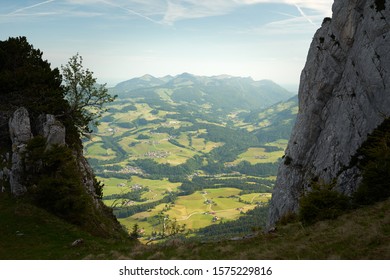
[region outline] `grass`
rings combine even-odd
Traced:
[[[127,192],[126,187],[121,187],[118,185],[122,184],[126,184],[124,185],[129,186],[128,180],[115,178],[105,178],[97,177],[97,179],[103,183],[104,183],[103,194],[107,196],[107,195],[118,194],[123,192]]]
[[[334,220],[321,221],[311,226],[305,227],[297,222],[278,227],[276,232],[268,234],[259,233],[256,237],[238,241],[226,240],[214,243],[203,243],[178,239],[170,245],[165,244],[145,247],[145,250],[130,254],[131,258],[154,259],[157,255],[159,259],[291,259],[295,260],[302,259],[319,259],[323,260],[334,259],[382,259],[386,260],[390,259],[390,200],[347,213]]]
[[[251,163],[251,164],[262,163],[274,163],[278,161],[284,154],[284,151],[267,152],[266,153],[264,148],[250,148],[245,152],[243,153],[238,156],[237,160],[234,161],[233,164],[237,164],[242,161],[247,161]]]
[[[288,140],[286,139],[279,139],[279,140],[272,142],[267,143],[266,146],[273,146],[283,149],[283,150],[286,149],[286,148],[288,144]]]
[[[131,191],[131,186],[136,184],[144,186],[149,188],[150,192],[143,194],[143,198],[150,200],[148,202],[161,199],[163,197],[163,193],[167,191],[172,192],[176,191],[181,184],[179,183],[174,183],[170,182],[166,179],[159,180],[155,180],[147,179],[136,176],[131,176],[130,180],[121,179],[113,178],[102,178],[98,177],[98,180],[102,181],[105,185],[103,189],[103,194],[107,196],[112,194],[116,194],[125,193]],[[121,184],[125,184],[125,186],[117,186]]]
[[[116,152],[111,149],[107,149],[103,148],[103,143],[102,142],[98,142],[87,146],[87,154],[89,155],[93,155],[93,159],[94,158],[102,160],[107,160],[114,159],[116,156]]]
[[[94,237],[56,217],[24,201],[11,198],[6,194],[0,192],[0,211],[1,215],[0,224],[0,259],[152,259],[202,259],[206,260],[219,259],[308,259],[382,259],[386,260],[390,259],[390,199],[382,202],[347,213],[334,220],[321,221],[311,226],[305,227],[297,222],[278,227],[275,232],[268,234],[259,233],[256,237],[238,241],[222,240],[218,242],[203,243],[198,241],[177,239],[161,244],[146,246],[128,239],[106,239]],[[72,247],[71,243],[81,237],[84,241],[81,246]]]
[[[172,219],[176,219],[179,225],[186,224],[186,229],[197,229],[208,226],[213,224],[213,217],[215,216],[225,221],[234,220],[240,217],[241,213],[254,208],[257,201],[268,201],[270,194],[247,194],[239,197],[240,190],[233,188],[221,188],[219,189],[206,189],[203,191],[199,191],[187,196],[180,196],[165,214]],[[136,223],[145,230],[145,235],[150,235],[155,229],[147,219],[158,215],[163,209],[166,204],[161,204],[151,210],[139,213],[119,221],[129,229]],[[206,199],[216,204],[205,204]],[[251,204],[240,202],[239,198],[245,201],[251,202]],[[153,189],[154,192],[158,193],[157,189]]]
[[[247,161],[252,164],[263,163],[274,163],[278,161],[284,154],[284,150],[286,149],[288,142],[287,140],[283,139],[279,139],[279,140],[265,144],[267,146],[276,147],[282,150],[271,152],[266,152],[264,148],[258,148],[256,147],[250,148],[246,151],[238,156],[238,158],[234,161],[230,163],[232,164],[238,164],[242,161]]]
[[[118,258],[137,243],[127,238],[120,239],[100,238],[91,235],[70,224],[23,200],[19,200],[12,198],[6,193],[0,193],[0,212],[1,216],[0,223],[0,259],[14,260],[27,259],[43,260],[48,259],[79,259],[90,258],[93,254],[93,258]],[[71,245],[76,239],[83,239],[83,243],[79,246],[75,247]]]
[[[256,193],[252,193],[254,194],[250,194],[242,195],[240,196],[242,200],[247,201],[252,203],[263,202],[268,202],[271,198],[271,193],[262,193],[260,194]]]

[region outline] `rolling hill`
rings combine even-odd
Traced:
[[[105,185],[103,192],[106,205],[114,207],[114,211],[119,219],[129,230],[137,223],[144,231],[145,239],[150,239],[152,233],[161,232],[163,216],[172,220],[192,231],[218,223],[236,220],[257,206],[264,207],[270,196],[279,162],[283,154],[297,112],[297,97],[271,81],[255,81],[250,78],[226,76],[202,77],[184,73],[179,76],[158,78],[148,75],[126,81],[109,90],[118,97],[101,120],[101,125],[96,129],[91,139],[84,143],[85,154],[99,178]]]

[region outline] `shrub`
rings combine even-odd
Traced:
[[[359,149],[357,155],[359,159],[358,166],[362,172],[363,178],[361,183],[357,191],[354,195],[354,202],[359,205],[365,205],[374,203],[378,201],[382,201],[390,197],[390,119],[386,119],[382,124],[369,135],[367,139]]]
[[[290,156],[286,155],[284,157],[284,164],[286,165],[290,165],[292,162],[292,158]]]
[[[34,188],[33,194],[35,202],[41,207],[58,216],[74,224],[81,224],[86,215],[82,215],[86,212],[87,198],[85,194],[80,186],[80,182],[78,182],[73,179],[46,177],[46,176],[39,180],[36,190]]]
[[[84,189],[82,182],[82,178],[71,149],[65,146],[61,146],[55,145],[47,149],[44,137],[35,137],[29,141],[24,159],[25,159],[26,167],[31,169],[27,181],[30,186],[29,191],[34,202],[39,206],[62,218],[63,218],[74,224],[80,224],[87,216],[89,198]]]
[[[386,9],[386,0],[375,0],[375,2],[376,12],[380,12]]]
[[[278,224],[282,225],[286,225],[292,223],[297,222],[298,218],[297,214],[293,212],[288,212],[279,219]]]
[[[95,192],[97,196],[99,199],[103,199],[103,189],[105,185],[100,181],[95,178],[97,177],[94,177],[93,180],[94,180],[94,184]]]
[[[342,194],[332,190],[334,184],[316,184],[313,191],[302,197],[300,201],[299,216],[300,221],[304,224],[309,225],[321,220],[332,219],[336,218],[350,208],[350,201],[348,197]]]

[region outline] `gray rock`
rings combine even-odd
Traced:
[[[30,120],[28,112],[25,108],[21,107],[15,111],[13,115],[9,121],[9,132],[12,143],[12,165],[11,170],[9,176],[9,180],[11,191],[11,193],[17,196],[24,194],[27,191],[26,187],[23,183],[23,179],[25,171],[24,165],[22,159],[22,154],[24,153],[27,142],[32,138]]]
[[[81,238],[79,239],[78,239],[73,242],[72,242],[71,246],[73,247],[77,247],[82,245],[84,242],[85,241]]]
[[[39,121],[40,119],[40,125],[41,129],[40,134],[44,137],[46,138],[46,143],[49,149],[52,145],[58,144],[56,145],[65,145],[65,139],[66,133],[64,125],[55,118],[55,116],[49,114],[45,114],[47,115],[40,116]]]
[[[26,144],[32,137],[30,121],[29,115],[27,110],[23,106],[15,111],[9,121],[9,130],[10,136],[13,146],[13,148],[18,148],[18,146]]]
[[[10,174],[10,170],[6,167],[3,167],[2,174],[3,174],[3,178],[7,179],[8,178]]]
[[[286,152],[286,156],[278,171],[278,175],[270,205],[269,228],[282,217],[290,212],[297,212],[299,198],[310,190],[312,180],[322,179],[327,184],[333,180],[337,181],[336,189],[341,192],[350,195],[355,191],[361,179],[359,170],[350,164],[352,157],[367,137],[390,113],[390,97],[388,93],[390,85],[390,8],[388,2],[384,10],[378,9],[376,2],[363,0],[336,0],[333,5],[333,20],[324,20],[322,26],[315,34],[307,57],[307,61],[301,75],[299,94],[299,113]]]
[[[93,170],[86,159],[83,155],[76,155],[76,157],[78,165],[79,170],[81,171],[83,184],[87,193],[92,197],[95,203],[96,208],[100,207],[95,191],[95,187],[94,180],[95,176]]]

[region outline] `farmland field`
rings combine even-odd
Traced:
[[[149,236],[151,232],[160,230],[161,224],[153,225],[158,215],[162,212],[170,218],[176,220],[179,225],[186,225],[186,229],[194,230],[218,223],[236,219],[249,210],[253,209],[259,201],[266,203],[271,198],[270,194],[259,193],[255,193],[244,195],[239,195],[240,190],[232,188],[223,188],[219,189],[206,189],[187,196],[182,196],[178,198],[176,202],[168,207],[165,205],[160,205],[148,211],[138,213],[129,217],[118,220],[130,230],[132,226],[136,223],[145,231],[145,235]],[[141,241],[147,242],[146,238]]]
[[[205,77],[198,78],[184,75],[160,87],[154,84],[147,87],[150,80],[138,80],[125,82],[126,86],[112,89],[119,97],[102,117],[100,125],[94,129],[92,136],[84,141],[84,151],[99,180],[104,184],[103,193],[103,202],[112,208],[119,221],[131,231],[136,223],[142,231],[142,235],[144,242],[153,235],[162,231],[166,221],[180,226],[184,225],[193,234],[198,229],[239,219],[256,207],[266,207],[275,179],[277,168],[287,145],[287,140],[285,136],[289,134],[295,115],[296,99],[261,109],[249,104],[238,95],[231,100],[220,94],[226,90],[230,95],[245,88],[233,83],[234,90],[228,89],[231,85],[217,89],[214,85],[229,82],[219,78],[205,82],[209,79]],[[261,101],[256,97],[252,101],[260,106]],[[239,84],[251,82],[250,80],[240,80]],[[283,113],[283,120],[279,117],[278,113]],[[200,90],[204,83],[207,89]],[[259,94],[255,91],[247,94]],[[284,92],[280,87],[277,91]]]

